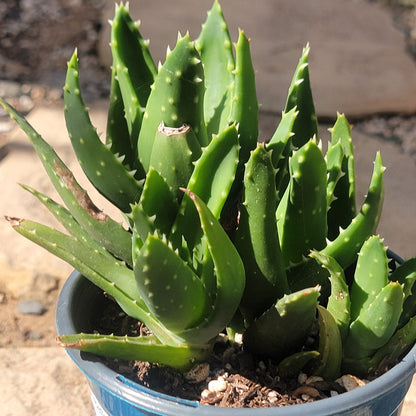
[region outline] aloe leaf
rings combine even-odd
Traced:
[[[139,169],[139,172],[136,172],[135,177],[144,177],[144,172],[139,168],[139,164],[137,156],[137,151],[133,151],[129,130],[125,116],[125,109],[115,68],[113,66],[111,74],[110,101],[107,118],[106,135],[106,144],[114,155],[124,157],[121,161],[128,171]],[[137,147],[137,139],[135,145]]]
[[[340,376],[342,356],[342,343],[338,325],[330,312],[319,304],[317,307],[318,313],[319,335],[319,345],[318,350],[320,354],[320,365],[314,370],[314,374],[322,376],[326,380],[334,380]]]
[[[80,164],[89,180],[97,189],[101,193],[115,205],[124,212],[130,212],[130,203],[137,201],[141,193],[141,187],[137,181],[125,168],[112,152],[100,139],[95,129],[92,125],[86,108],[81,96],[79,81],[77,57],[75,52],[69,62],[64,91],[64,109],[67,128],[72,145]]]
[[[132,208],[131,217],[133,223],[132,230],[133,232],[132,241],[134,241],[134,247],[141,248],[146,240],[149,234],[152,234],[156,231],[154,223],[146,214],[142,207],[136,203]]]
[[[188,190],[185,191],[194,203],[198,212],[209,252],[214,265],[216,280],[216,294],[212,312],[200,326],[186,334],[188,340],[194,336],[199,337],[204,336],[209,339],[215,336],[225,328],[232,319],[239,305],[244,290],[245,282],[245,275],[243,263],[236,249],[221,225],[211,212],[203,201],[195,194]]]
[[[356,320],[351,323],[349,334],[346,341],[345,348],[345,353],[346,357],[362,358],[370,355],[376,350],[386,344],[395,331],[401,314],[403,302],[403,290],[401,285],[396,282],[390,282],[383,288],[372,303],[364,310],[359,315]]]
[[[302,262],[302,257],[308,255],[311,249],[323,249],[326,244],[327,225],[326,220],[326,192],[327,178],[326,165],[320,147],[311,139],[307,144],[295,152],[289,162],[290,174],[290,183],[275,213],[278,220],[278,230],[282,253],[286,264]]]
[[[169,234],[173,223],[177,214],[179,205],[168,185],[164,179],[155,169],[151,168],[147,174],[142,193],[138,206],[146,217],[148,222],[152,224],[151,230],[157,230],[161,233],[167,235]],[[135,212],[138,213],[133,208],[133,218],[135,218]],[[147,234],[142,236],[143,237],[143,241],[146,240]]]
[[[287,112],[283,111],[281,120],[277,128],[270,141],[267,143],[266,148],[272,151],[272,160],[274,168],[277,170],[275,182],[276,182],[277,195],[278,201],[280,201],[284,193],[289,181],[289,167],[288,163],[289,157],[293,150],[292,141],[293,132],[292,131],[294,122],[298,114],[297,108],[295,107]]]
[[[398,282],[403,285],[404,294],[406,299],[413,293],[414,283],[416,279],[416,257],[411,258],[405,261],[401,264],[397,266],[395,270],[389,275],[389,280],[394,282]]]
[[[404,326],[416,313],[416,286],[414,283],[416,280],[416,256],[406,261],[398,267],[396,269],[389,277],[391,281],[396,281],[403,285],[403,289],[405,298],[403,306],[403,310],[399,322],[399,327]]]
[[[64,348],[74,348],[84,351],[107,357],[120,359],[146,361],[170,366],[183,371],[188,370],[197,362],[202,361],[208,357],[210,353],[210,345],[187,345],[179,344],[171,346],[161,343],[154,335],[136,337],[93,334],[87,334],[81,333],[72,335],[61,335],[57,340]]]
[[[272,164],[271,152],[266,151],[263,144],[258,144],[257,148],[252,152],[245,169],[243,203],[240,208],[240,214],[239,225],[234,238],[236,247],[243,261],[246,273],[246,287],[242,302],[243,309],[258,316],[267,309],[280,297],[289,292],[285,269],[277,232],[276,215],[277,196],[275,186],[275,170]]]
[[[199,196],[204,202],[212,213],[215,218],[219,219],[234,180],[238,162],[238,154],[239,150],[238,135],[235,125],[231,125],[224,130],[219,135],[214,137],[210,143],[203,151],[202,155],[196,163],[194,170],[188,184],[188,189]],[[187,242],[191,251],[199,241],[202,235],[199,225],[199,219],[193,203],[189,198],[183,198],[181,204],[178,216],[175,221],[170,239],[174,241],[181,241],[183,236]]]
[[[137,23],[132,20],[129,14],[128,9],[122,5],[116,5],[114,20],[111,23],[111,43],[110,43],[113,59],[113,70],[115,70],[125,111],[125,116],[130,137],[130,142],[131,154],[137,156],[137,141],[140,130],[143,117],[143,110],[146,106],[154,79],[157,73],[157,69],[152,58],[148,47],[148,43],[142,37],[139,31]],[[112,140],[118,140],[116,134]]]
[[[321,264],[314,259],[306,256],[301,262],[290,266],[286,268],[286,273],[289,286],[291,292],[296,292],[305,289],[309,287],[313,287],[317,285],[321,286],[321,300],[324,304],[330,295],[331,287],[329,277],[329,273],[326,269],[321,267]]]
[[[289,144],[291,144],[291,139],[293,135],[293,125],[295,120],[299,113],[295,107],[290,110],[291,111],[285,112],[283,110],[281,120],[276,129],[271,139],[266,145],[267,150],[272,151],[272,160],[274,168],[277,169],[281,166],[281,162],[286,162],[286,150]]]
[[[282,360],[288,354],[300,350],[309,335],[316,318],[316,312],[317,302],[320,291],[320,286],[313,288],[308,288],[304,290],[287,295],[278,300],[276,304],[255,320],[247,329],[244,334],[243,341],[243,345],[249,350],[258,354],[269,356],[278,361]],[[296,325],[292,324],[296,321]]]
[[[187,185],[193,171],[195,161],[198,160],[201,154],[201,147],[195,134],[189,125],[184,125],[178,128],[170,128],[165,126],[162,121],[158,128],[155,138],[149,164],[149,169],[153,168],[159,172],[169,187],[172,194],[176,195],[178,202],[182,199],[183,193],[178,189]]]
[[[266,148],[272,151],[272,161],[276,171],[276,180],[277,200],[280,202],[288,185],[290,176],[289,173],[289,157],[294,149],[292,142],[293,132],[293,125],[298,113],[296,106],[287,112],[282,111],[282,118],[276,130]]]
[[[278,366],[278,370],[280,377],[284,378],[288,378],[297,377],[302,370],[312,362],[317,360],[320,356],[320,352],[313,350],[308,351],[303,351],[295,353],[285,358],[280,362]]]
[[[367,238],[375,233],[381,214],[384,196],[383,173],[385,169],[382,164],[382,161],[379,153],[377,153],[374,165],[374,168],[368,192],[364,202],[360,210],[349,226],[339,234],[337,238],[331,242],[328,242],[327,246],[322,250],[323,253],[334,258],[344,269],[350,265],[356,260],[358,252]]]
[[[385,345],[378,350],[371,359],[371,371],[377,371],[384,372],[385,368],[390,368],[398,362],[401,358],[414,344],[416,340],[416,316],[413,316],[403,327],[399,329]]]
[[[242,30],[239,30],[239,37],[235,46],[236,52],[236,66],[233,72],[235,78],[232,90],[232,102],[231,113],[229,123],[234,123],[237,127],[239,138],[240,147],[239,154],[239,163],[235,175],[235,179],[228,196],[225,206],[224,212],[221,220],[223,224],[231,224],[231,228],[235,228],[235,222],[233,223],[238,204],[240,203],[244,173],[244,165],[249,158],[251,151],[256,148],[258,137],[258,106],[255,83],[255,72],[252,63],[249,41]]]
[[[72,173],[52,148],[33,128],[17,111],[0,98],[0,103],[26,134],[32,143],[52,183],[64,202],[70,212],[83,228],[100,244],[117,257],[127,262],[127,264],[132,265],[131,252],[131,234],[124,229],[122,225],[113,220],[95,206],[84,189],[77,183]]]
[[[190,39],[188,33],[183,37],[178,39],[176,46],[167,56],[165,62],[158,72],[149,97],[143,119],[138,141],[138,154],[145,171],[148,171],[155,137],[159,126],[162,120],[167,127],[180,128],[184,123],[191,126],[201,146],[207,146],[208,140],[204,119],[203,98],[205,90],[203,69],[199,55]]]
[[[414,294],[413,293],[411,297],[406,298],[403,305],[403,309],[398,325],[399,328],[403,327],[416,313],[416,298]]]
[[[361,358],[349,357],[344,357],[342,367],[344,372],[354,374],[361,377],[368,377],[369,374],[374,375],[378,375],[383,374],[397,364],[400,360],[409,350],[414,344],[416,340],[416,318],[414,315],[402,328],[398,329],[385,345],[381,347],[372,355]]]
[[[189,256],[192,259],[188,260],[191,262],[196,273],[199,277],[204,285],[212,304],[216,298],[217,281],[215,270],[215,266],[211,255],[209,251],[208,246],[207,240],[204,235],[201,239],[200,243],[196,245],[193,251]],[[180,250],[181,257],[185,259],[189,252],[186,245],[186,249],[182,248],[181,252]]]
[[[219,218],[235,176],[238,162],[239,152],[238,132],[235,125],[230,125],[217,136],[215,136],[211,142],[204,150],[200,158],[195,164],[195,168],[188,184],[188,189],[199,196],[205,203],[216,218]]]
[[[7,217],[13,228],[19,233],[30,240],[41,246],[53,254],[67,262],[75,268],[93,283],[114,298],[124,311],[129,315],[135,318],[143,321],[152,323],[148,316],[148,311],[137,288],[134,277],[133,271],[123,263],[114,258],[110,258],[101,254],[99,250],[95,250],[96,246],[88,246],[83,242],[72,236],[67,235],[44,225],[28,220]]]
[[[378,294],[388,283],[388,262],[386,250],[380,237],[376,236],[371,236],[363,245],[359,253],[357,263],[351,288],[351,319],[354,320],[359,316],[361,312],[367,309],[373,302]]]
[[[95,241],[80,225],[66,208],[52,200],[52,199],[45,195],[26,185],[20,185],[26,190],[36,197],[54,216],[64,227],[70,234],[93,250],[114,260],[113,255]]]
[[[331,204],[328,214],[328,236],[332,241],[339,233],[339,227],[345,229],[356,215],[356,203],[355,196],[356,196],[355,181],[354,154],[351,136],[351,129],[349,123],[344,115],[338,114],[336,122],[331,130],[331,146],[335,146],[339,142],[343,150],[343,158],[340,166],[342,175],[337,182],[333,191],[334,199]]]
[[[258,106],[255,82],[255,74],[251,58],[249,40],[245,35],[244,31],[240,30],[238,40],[236,46],[236,55],[235,80],[230,121],[234,123],[238,126],[239,139],[241,148],[240,153],[240,161],[243,165],[248,159],[251,151],[256,148],[258,137]]]
[[[219,2],[215,1],[204,23],[200,34],[196,41],[196,48],[200,54],[204,69],[206,91],[204,97],[204,106],[205,122],[207,126],[208,139],[211,140],[212,134],[218,134],[226,128],[229,122],[234,78],[233,72],[235,65],[230,36]]]
[[[149,235],[134,262],[134,271],[139,290],[147,306],[154,316],[168,329],[177,333],[196,325],[204,318],[208,311],[208,298],[203,284],[188,265],[164,242],[155,236]]]
[[[342,146],[340,142],[333,145],[329,144],[328,150],[326,156],[328,176],[327,189],[327,201],[328,209],[331,210],[331,205],[336,199],[334,193],[336,186],[343,174],[342,169],[342,163],[344,156]],[[333,234],[333,228],[331,225],[331,230],[328,230],[328,233]],[[336,235],[334,236],[338,235],[338,229]]]
[[[255,149],[258,139],[258,121],[259,107],[257,97],[255,82],[255,72],[252,64],[252,60],[250,50],[250,39],[247,38],[244,32],[240,28],[238,41],[235,45],[236,53],[236,66],[233,72],[235,76],[235,80],[232,87],[232,103],[230,119],[230,123],[236,123],[239,133],[239,140],[241,145],[239,163],[236,174],[236,178],[226,204],[228,211],[233,211],[235,205],[239,203],[241,194],[242,184],[244,173],[244,165],[248,160],[251,150]],[[228,218],[224,220],[228,223]]]
[[[310,50],[309,44],[303,50],[290,85],[286,104],[284,112],[287,112],[296,106],[299,113],[294,123],[293,130],[294,135],[292,139],[293,145],[298,148],[302,147],[305,144],[313,137],[318,137],[318,128],[314,105],[309,78],[309,71],[308,58]]]
[[[316,251],[312,251],[310,255],[313,259],[317,260],[325,269],[329,271],[330,275],[329,279],[331,283],[331,294],[328,300],[326,309],[330,312],[338,326],[339,331],[342,341],[346,339],[348,333],[350,321],[350,310],[351,304],[348,286],[345,279],[344,271],[338,263],[332,258]]]

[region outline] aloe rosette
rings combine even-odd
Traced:
[[[175,48],[168,48],[164,63],[156,67],[146,42],[124,4],[117,5],[111,25],[111,49],[113,60],[106,137],[103,142],[92,124],[81,94],[77,52],[70,58],[64,89],[64,110],[69,137],[80,164],[92,185],[124,214],[122,225],[97,208],[52,147],[5,101],[0,102],[29,137],[64,205],[24,185],[64,225],[65,233],[23,218],[8,217],[14,229],[72,265],[117,302],[126,314],[146,324],[151,335],[133,337],[98,334],[62,335],[59,340],[62,345],[111,357],[143,360],[185,369],[208,358],[218,334],[226,330],[232,343],[236,332],[243,332],[243,349],[276,360],[282,375],[296,374],[301,368],[333,380],[343,371],[367,375],[395,362],[416,340],[416,286],[416,262],[414,258],[392,268],[383,242],[376,232],[384,199],[383,168],[380,154],[376,155],[368,193],[361,207],[356,208],[354,158],[350,126],[344,114],[338,114],[325,152],[320,139],[309,77],[309,44],[304,48],[290,85],[285,109],[272,137],[258,143],[258,107],[249,40],[241,29],[234,47],[219,3],[215,0],[199,36],[193,42],[188,33],[179,36]]]

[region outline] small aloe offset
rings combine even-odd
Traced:
[[[104,142],[99,137],[82,98],[77,51],[69,60],[64,92],[64,111],[69,137],[80,164],[91,184],[124,215],[122,225],[97,208],[52,147],[4,100],[1,104],[29,137],[64,205],[24,185],[64,226],[66,233],[29,220],[7,217],[15,230],[65,260],[114,299],[127,315],[144,323],[151,334],[134,337],[99,334],[67,334],[58,339],[63,346],[116,358],[148,361],[184,370],[208,358],[219,334],[228,335],[229,342],[237,342],[234,334],[241,332],[244,350],[275,360],[283,377],[305,371],[333,380],[344,371],[366,376],[394,365],[416,340],[416,257],[399,265],[391,259],[377,231],[384,195],[382,159],[377,153],[367,195],[360,208],[356,207],[354,158],[350,126],[344,114],[338,114],[325,152],[320,139],[309,77],[309,46],[304,47],[290,86],[286,105],[273,136],[259,142],[258,107],[249,40],[241,29],[234,49],[219,2],[215,1],[197,39],[179,35],[175,48],[167,50],[165,62],[156,67],[146,42],[123,4],[117,5],[111,25],[111,49],[113,60],[107,126]]]

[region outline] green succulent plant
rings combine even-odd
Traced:
[[[80,164],[92,185],[123,214],[125,221],[122,225],[97,208],[52,147],[3,99],[1,104],[28,135],[65,207],[27,186],[23,187],[37,197],[65,227],[67,234],[32,221],[7,216],[15,230],[69,263],[114,299],[126,314],[144,323],[152,334],[138,337],[91,334],[68,334],[58,338],[64,346],[111,357],[150,361],[184,370],[208,358],[219,334],[226,330],[232,343],[236,332],[243,333],[243,349],[275,359],[283,376],[294,374],[304,368],[333,380],[343,371],[364,375],[393,364],[416,341],[416,257],[394,267],[376,230],[383,202],[383,164],[377,153],[370,185],[363,205],[356,210],[354,160],[350,126],[345,116],[338,113],[326,152],[322,150],[309,80],[308,45],[304,48],[289,89],[286,106],[273,137],[258,143],[258,107],[249,41],[241,29],[234,49],[219,3],[215,1],[196,41],[180,34],[175,47],[167,52],[165,63],[156,68],[148,47],[126,6],[117,4],[111,25],[112,77],[105,143],[101,141],[89,117],[81,95],[76,51],[69,62],[64,90],[64,110],[69,137]],[[318,329],[314,346],[305,347],[314,327]]]

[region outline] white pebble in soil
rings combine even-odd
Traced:
[[[217,393],[225,391],[227,388],[227,383],[224,379],[224,378],[220,376],[215,380],[211,380],[208,384],[208,389],[210,392],[214,392]]]

